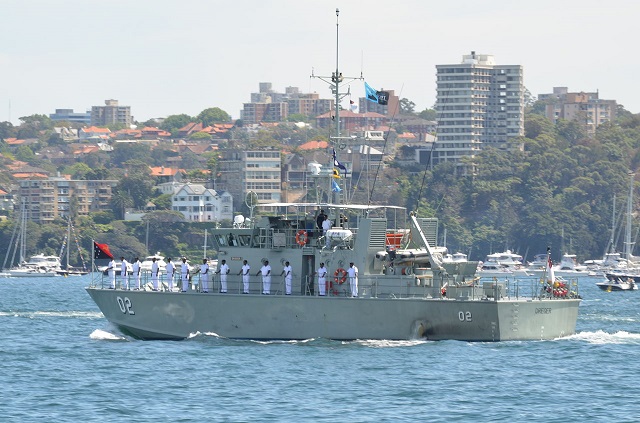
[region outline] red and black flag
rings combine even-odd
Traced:
[[[114,257],[110,251],[108,245],[106,244],[100,244],[94,241],[94,258],[97,259],[105,259],[109,258],[113,259]]]

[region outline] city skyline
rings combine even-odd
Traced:
[[[460,63],[463,55],[473,52],[493,55],[498,65],[523,65],[525,86],[533,95],[551,92],[555,86],[568,86],[570,91],[599,91],[601,98],[615,100],[633,113],[640,112],[640,100],[633,90],[633,71],[640,59],[627,50],[625,41],[636,34],[633,19],[640,10],[640,4],[625,0],[605,5],[595,0],[555,2],[544,0],[529,4],[508,4],[495,0],[480,3],[468,0],[447,4],[407,1],[391,5],[380,1],[335,1],[331,2],[251,1],[227,4],[194,0],[164,2],[115,0],[105,3],[68,0],[54,4],[43,0],[6,0],[0,6],[0,61],[4,79],[0,85],[0,120],[19,124],[18,117],[51,113],[63,107],[82,113],[109,99],[117,99],[121,105],[130,106],[133,117],[139,121],[183,113],[194,115],[209,107],[220,107],[235,118],[261,82],[272,82],[274,91],[283,92],[287,86],[298,86],[302,92],[317,92],[321,98],[332,98],[329,87],[310,73],[329,77],[336,67],[336,7],[340,9],[340,70],[346,76],[361,76],[376,89],[390,89],[416,103],[416,112],[434,106],[436,95],[436,65]],[[350,87],[352,101],[364,96],[363,81],[354,81]]]

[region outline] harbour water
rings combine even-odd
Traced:
[[[640,315],[640,291],[606,292],[598,289],[593,278],[580,279],[579,290],[584,300],[580,308],[576,336],[550,341],[485,343],[412,341],[407,342],[367,341],[341,342],[319,339],[296,342],[259,342],[222,339],[213,334],[198,334],[184,341],[141,341],[125,337],[108,324],[85,291],[90,276],[62,278],[0,279],[0,419],[5,422],[206,422],[307,421],[344,422],[449,421],[628,422],[640,420],[636,395],[639,383]]]

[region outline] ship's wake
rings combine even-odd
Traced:
[[[585,341],[592,344],[640,344],[640,334],[623,331],[619,331],[612,333],[610,333],[600,330],[593,332],[587,331],[578,333],[574,335],[562,339]]]
[[[418,339],[414,340],[399,340],[395,341],[391,340],[358,340],[347,342],[342,342],[345,344],[354,344],[363,346],[371,348],[396,348],[401,347],[401,348],[421,345],[434,341],[429,341],[425,339]]]
[[[0,312],[0,317],[10,316],[11,317],[18,317],[30,319],[51,318],[49,317],[58,318],[85,318],[94,319],[103,318],[103,314],[101,312],[73,311],[50,311],[43,310],[39,311],[8,311]]]

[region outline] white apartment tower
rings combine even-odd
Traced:
[[[496,65],[492,55],[477,54],[472,51],[470,55],[464,55],[462,63],[450,65],[437,65],[437,92],[436,109],[438,114],[437,139],[431,160],[433,165],[448,161],[453,161],[460,166],[466,166],[459,160],[464,157],[473,157],[485,145],[506,149],[508,139],[524,135],[524,98],[523,69],[521,65]]]

